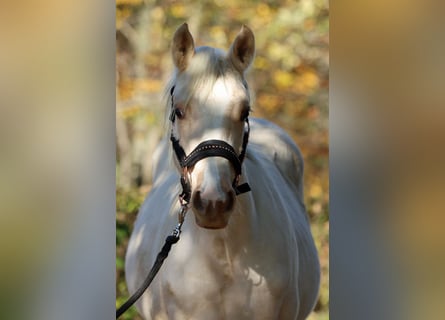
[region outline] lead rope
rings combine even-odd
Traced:
[[[165,242],[161,250],[158,254],[154,263],[149,273],[140,288],[120,307],[116,311],[116,320],[133,305],[141,296],[149,286],[160,269],[164,261],[167,257],[171,249],[172,245],[178,242],[180,238],[181,228],[184,222],[186,214],[188,210],[188,202],[184,201],[182,196],[179,200],[181,204],[181,208],[178,214],[178,223],[171,234],[165,239]]]

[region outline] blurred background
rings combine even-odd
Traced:
[[[301,148],[305,161],[305,201],[322,268],[320,296],[315,309],[310,319],[329,319],[329,293],[329,239],[328,122],[329,60],[329,9],[327,0],[275,1],[188,1],[116,0],[116,142],[117,146],[116,187],[116,241],[117,251],[116,262],[117,304],[121,305],[128,296],[124,276],[124,258],[129,236],[140,206],[150,188],[151,178],[151,156],[156,145],[165,132],[163,95],[173,67],[171,60],[170,43],[173,33],[180,24],[187,22],[197,46],[206,45],[227,49],[244,23],[254,31],[256,39],[256,57],[247,77],[253,100],[253,116],[269,119],[284,128]],[[133,307],[122,319],[140,319]]]

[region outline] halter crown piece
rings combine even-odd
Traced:
[[[189,204],[191,195],[191,187],[186,174],[186,170],[194,166],[199,161],[205,158],[218,156],[227,159],[233,166],[235,173],[235,177],[232,183],[232,187],[237,195],[251,191],[250,186],[246,183],[239,185],[239,181],[242,171],[242,163],[244,159],[250,131],[250,128],[248,118],[246,117],[245,122],[246,124],[242,144],[242,150],[238,156],[233,147],[223,140],[206,140],[201,143],[187,156],[178,139],[174,135],[172,126],[170,141],[171,139],[172,146],[180,165],[184,170],[181,176],[181,184],[183,189],[179,198]],[[175,120],[175,112],[173,100],[174,85],[170,92],[172,104],[171,109],[170,121],[174,124]]]

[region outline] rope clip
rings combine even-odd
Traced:
[[[181,229],[185,219],[185,216],[188,210],[188,202],[186,202],[180,195],[179,199],[180,205],[181,203],[181,208],[179,212],[178,213],[178,223],[176,227],[174,229],[171,235],[177,238],[179,238],[181,231]]]

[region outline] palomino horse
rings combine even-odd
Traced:
[[[137,304],[138,311],[147,319],[190,319],[197,320],[234,319],[305,319],[312,310],[318,294],[320,272],[318,259],[303,202],[303,161],[299,150],[290,137],[280,128],[264,120],[252,119],[249,139],[249,125],[250,97],[244,73],[253,60],[255,49],[254,34],[244,25],[227,53],[210,47],[195,48],[193,39],[185,23],[175,33],[172,45],[172,56],[176,70],[169,88],[171,94],[168,105],[172,140],[177,142],[175,147],[170,146],[169,135],[161,142],[154,155],[154,174],[152,190],[141,208],[129,244],[126,259],[126,274],[129,291],[133,292],[141,285],[166,237],[177,223],[177,216],[180,206],[177,199],[181,189],[181,174],[190,186],[190,211],[185,220],[180,240],[173,248],[159,273]],[[207,147],[215,142],[216,155],[207,155],[184,167],[176,149],[180,148],[185,156],[195,152],[204,140]],[[240,182],[249,182],[251,192],[245,186],[239,186]],[[244,157],[231,157],[246,152]]]

